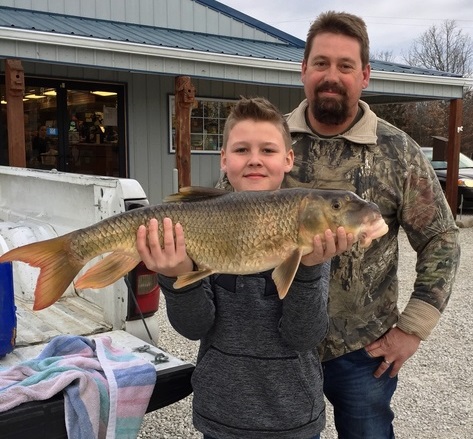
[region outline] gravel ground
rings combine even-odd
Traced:
[[[473,302],[471,296],[473,245],[473,217],[464,215],[458,219],[468,226],[459,230],[462,247],[462,257],[453,294],[441,320],[429,340],[423,343],[417,353],[401,369],[398,389],[393,400],[393,409],[396,415],[395,430],[397,439],[466,439],[473,438],[473,377],[469,363],[473,363],[473,331],[471,327],[471,317],[473,313]],[[192,395],[168,407],[146,415],[138,438],[175,439],[186,439],[203,438],[193,427],[191,411]],[[159,313],[159,318],[162,323],[159,343],[160,347],[176,356],[194,363],[199,343],[189,341],[180,336],[170,327],[165,311],[165,304],[163,299]],[[400,250],[401,254],[399,271],[401,296],[400,303],[401,310],[408,298],[415,274],[415,254],[410,247],[405,234],[400,232]],[[330,404],[327,404],[327,427],[323,433],[323,439],[336,439]]]

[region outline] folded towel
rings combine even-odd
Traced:
[[[37,357],[6,369],[0,369],[0,412],[8,410],[24,402],[48,399],[62,390],[64,394],[66,430],[70,439],[136,439],[156,381],[156,371],[151,363],[130,353],[112,346],[111,337],[103,336],[93,340],[80,336],[61,335],[52,339]]]

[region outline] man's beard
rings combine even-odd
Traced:
[[[319,122],[326,125],[339,125],[344,123],[348,117],[348,104],[345,91],[338,86],[331,86],[327,84],[323,84],[315,90],[315,98],[310,107],[313,117]],[[337,91],[340,95],[342,99],[340,100],[333,98],[322,98],[318,97],[318,93],[322,91],[329,91],[327,90]]]

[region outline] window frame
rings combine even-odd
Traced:
[[[202,97],[196,96],[195,99],[199,106],[191,109],[191,133],[191,154],[198,154],[211,155],[220,154],[222,145],[224,125],[231,108],[238,100],[234,98],[224,98]],[[171,93],[168,97],[168,125],[169,147],[169,153],[173,155],[176,151],[174,142],[175,136],[175,95]],[[211,116],[206,113],[209,107],[206,103],[218,104],[218,113]],[[193,141],[196,146],[202,138],[202,147],[193,148]],[[212,126],[213,131],[216,126],[216,132],[209,133],[206,128]],[[211,146],[208,146],[210,141],[212,141]],[[223,108],[224,104],[228,107]]]

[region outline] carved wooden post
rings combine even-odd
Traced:
[[[24,92],[24,71],[20,60],[11,59],[7,59],[5,63],[5,70],[7,110],[8,149],[9,153],[9,166],[26,167],[25,139],[23,98]]]
[[[176,120],[175,130],[176,166],[178,170],[178,187],[191,186],[191,153],[190,130],[190,117],[191,109],[194,105],[195,101],[195,88],[191,82],[190,77],[186,76],[179,76],[175,78],[175,122]]]

